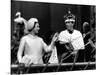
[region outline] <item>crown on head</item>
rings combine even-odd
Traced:
[[[67,19],[74,19],[75,21],[75,15],[72,14],[70,10],[69,10],[67,14],[65,15],[64,16],[65,21]]]

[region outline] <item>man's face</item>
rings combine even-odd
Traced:
[[[72,19],[69,19],[65,20],[66,27],[68,30],[72,30],[75,22],[76,21]]]
[[[35,25],[34,29],[33,30],[35,34],[36,32],[36,35],[39,31],[40,29],[38,21]]]

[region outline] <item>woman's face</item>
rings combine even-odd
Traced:
[[[36,32],[36,35],[39,31],[40,29],[38,21],[35,25],[34,29],[33,30],[35,34]]]

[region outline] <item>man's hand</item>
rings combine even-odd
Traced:
[[[73,51],[71,54],[75,55],[75,53],[76,55],[78,51],[76,50],[77,51]]]
[[[86,35],[86,34],[84,32],[83,37],[84,39]]]

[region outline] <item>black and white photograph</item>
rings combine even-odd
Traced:
[[[10,24],[11,30],[10,29],[11,34],[10,45],[11,48],[10,53],[11,53],[10,58],[11,58],[10,63],[10,68],[11,74],[33,74],[42,73],[61,72],[66,72],[81,71],[92,70],[96,70],[96,5],[81,4],[61,3],[33,1],[23,1],[11,0],[11,26]]]

